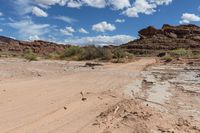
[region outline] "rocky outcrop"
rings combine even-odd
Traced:
[[[182,48],[194,50],[200,50],[200,27],[199,27],[195,25],[187,25],[173,26],[165,24],[161,29],[157,29],[151,26],[148,27],[139,31],[139,34],[140,38],[138,39],[123,45],[120,47],[128,49],[130,52],[139,53],[137,54],[146,53],[157,53],[155,52],[170,50],[178,48]]]
[[[56,52],[60,52],[64,51],[65,48],[69,47],[69,45],[63,45],[50,42],[43,41],[39,40],[30,42],[28,41],[19,41],[11,38],[0,36],[0,51],[5,52],[13,52],[22,53],[28,49],[32,49],[33,51],[34,52],[40,55],[48,55],[49,53]]]
[[[145,29],[140,30],[139,32],[139,36],[144,39],[145,38],[153,37],[158,34],[162,34],[164,33],[160,30],[158,30],[152,26],[150,26]]]

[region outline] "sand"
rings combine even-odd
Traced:
[[[86,62],[65,61],[43,60],[31,62],[22,59],[8,58],[0,58],[0,132],[5,133],[90,133],[137,133],[178,132],[182,133],[187,132],[192,132],[196,133],[200,132],[198,119],[194,122],[181,112],[179,116],[177,116],[176,110],[181,111],[180,106],[173,105],[173,99],[177,104],[181,99],[185,107],[188,101],[183,101],[176,91],[172,94],[173,89],[155,80],[157,85],[151,88],[143,86],[144,76],[144,69],[156,63],[156,59],[152,58],[142,58],[130,63],[119,64],[107,63],[101,63],[103,66],[87,67],[84,66]],[[171,110],[173,112],[161,110],[160,105],[156,106],[150,106],[158,103],[162,105],[167,110]],[[194,113],[198,112],[199,105],[192,104],[195,108],[191,108]],[[175,96],[179,98],[175,100]],[[148,79],[148,73],[146,78]],[[162,88],[164,85],[164,91]]]
[[[20,59],[1,59],[0,70],[1,71],[0,78],[0,131],[3,132],[20,132],[18,133],[27,132],[68,132],[70,133],[79,131],[94,120],[102,111],[120,101],[122,99],[117,95],[123,95],[123,91],[129,83],[133,82],[145,67],[150,64],[155,63],[155,59],[147,58],[149,59],[142,59],[133,63],[121,64],[114,64],[108,63],[93,69],[89,67],[83,67],[85,62],[50,61],[44,61],[30,62]],[[87,100],[82,101],[81,91]]]

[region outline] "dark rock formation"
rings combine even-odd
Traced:
[[[162,31],[157,29],[152,26],[150,26],[145,29],[140,30],[139,32],[139,36],[142,38],[146,38],[153,37],[158,34],[163,34],[163,32]]]
[[[33,51],[34,52],[40,55],[48,55],[49,53],[56,52],[60,52],[64,51],[65,48],[69,47],[69,45],[63,45],[50,42],[42,41],[39,40],[31,42],[25,41],[19,41],[11,38],[0,36],[0,51],[5,52],[13,52],[22,53],[28,49],[32,49]]]
[[[182,48],[194,50],[200,50],[200,27],[199,27],[195,25],[184,25],[176,26],[166,25],[165,23],[161,29],[157,29],[151,26],[148,27],[139,31],[139,34],[140,38],[138,39],[123,45],[120,47],[127,49],[131,52],[140,54],[145,53],[143,54],[148,53],[153,54],[153,53],[157,54],[158,52],[175,49],[180,48]]]

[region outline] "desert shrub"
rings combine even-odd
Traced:
[[[86,47],[85,47],[82,53],[83,54],[81,54],[79,59],[82,60],[91,60],[96,59],[101,57],[101,53],[100,48],[93,46],[88,46]]]
[[[51,52],[53,53],[50,53],[44,58],[49,59],[60,59],[61,53],[55,52]]]
[[[160,59],[164,60],[166,62],[170,62],[174,59],[173,58],[170,54],[167,54]]]
[[[64,59],[79,60],[90,60],[97,59],[108,60],[112,59],[112,54],[111,50],[108,50],[110,49],[100,47],[92,46],[78,47],[80,46],[71,46],[71,47],[66,49],[60,56],[60,59]]]
[[[200,58],[200,51],[192,51],[192,57],[195,58]]]
[[[83,50],[81,47],[77,46],[72,46],[66,49],[65,50],[62,56],[65,58],[65,57],[69,57],[76,56],[82,52]]]
[[[178,48],[180,49],[177,49],[170,51],[170,53],[172,56],[179,57],[188,56],[189,54],[190,53],[186,50],[182,48]]]
[[[125,50],[118,48],[113,51],[114,57],[115,58],[117,59],[117,62],[120,62],[120,59],[125,57],[126,55],[126,54]]]
[[[135,56],[133,53],[125,52],[126,58],[129,59],[133,59]]]
[[[5,52],[1,52],[0,50],[0,57],[8,58],[11,57],[19,57],[23,56],[19,53],[13,51],[11,52],[9,51]]]
[[[71,47],[66,49],[60,56],[60,59],[78,60],[92,60],[96,59],[103,60],[110,60],[114,58],[118,60],[116,61],[119,62],[119,60],[125,57],[130,58],[134,57],[133,56],[133,54],[129,54],[124,50],[119,48],[119,49],[112,50],[108,48],[93,46],[93,45],[82,47],[76,46],[71,46]],[[52,56],[51,54],[50,56]]]
[[[33,54],[32,48],[31,50],[30,48],[26,50],[23,56],[24,58],[30,61],[36,61],[37,60],[37,56],[34,52]]]
[[[100,53],[101,51],[101,57],[102,55],[101,59],[104,60],[111,60],[113,56],[112,51],[110,49],[106,48],[101,48]]]

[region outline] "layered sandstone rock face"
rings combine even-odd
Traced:
[[[31,42],[25,41],[20,41],[6,37],[0,36],[0,51],[5,52],[13,52],[22,53],[28,49],[32,49],[33,51],[34,52],[41,55],[46,55],[53,52],[63,52],[65,48],[69,47],[69,45],[63,45],[50,42],[41,41],[39,40]]]
[[[159,51],[171,50],[173,49],[182,48],[194,50],[200,50],[200,27],[199,27],[195,25],[184,25],[176,26],[166,25],[165,23],[161,29],[157,29],[151,26],[148,27],[139,31],[139,34],[140,38],[138,39],[123,45],[121,47],[128,49],[129,51],[136,52],[141,53],[139,52],[147,53],[151,53]]]

